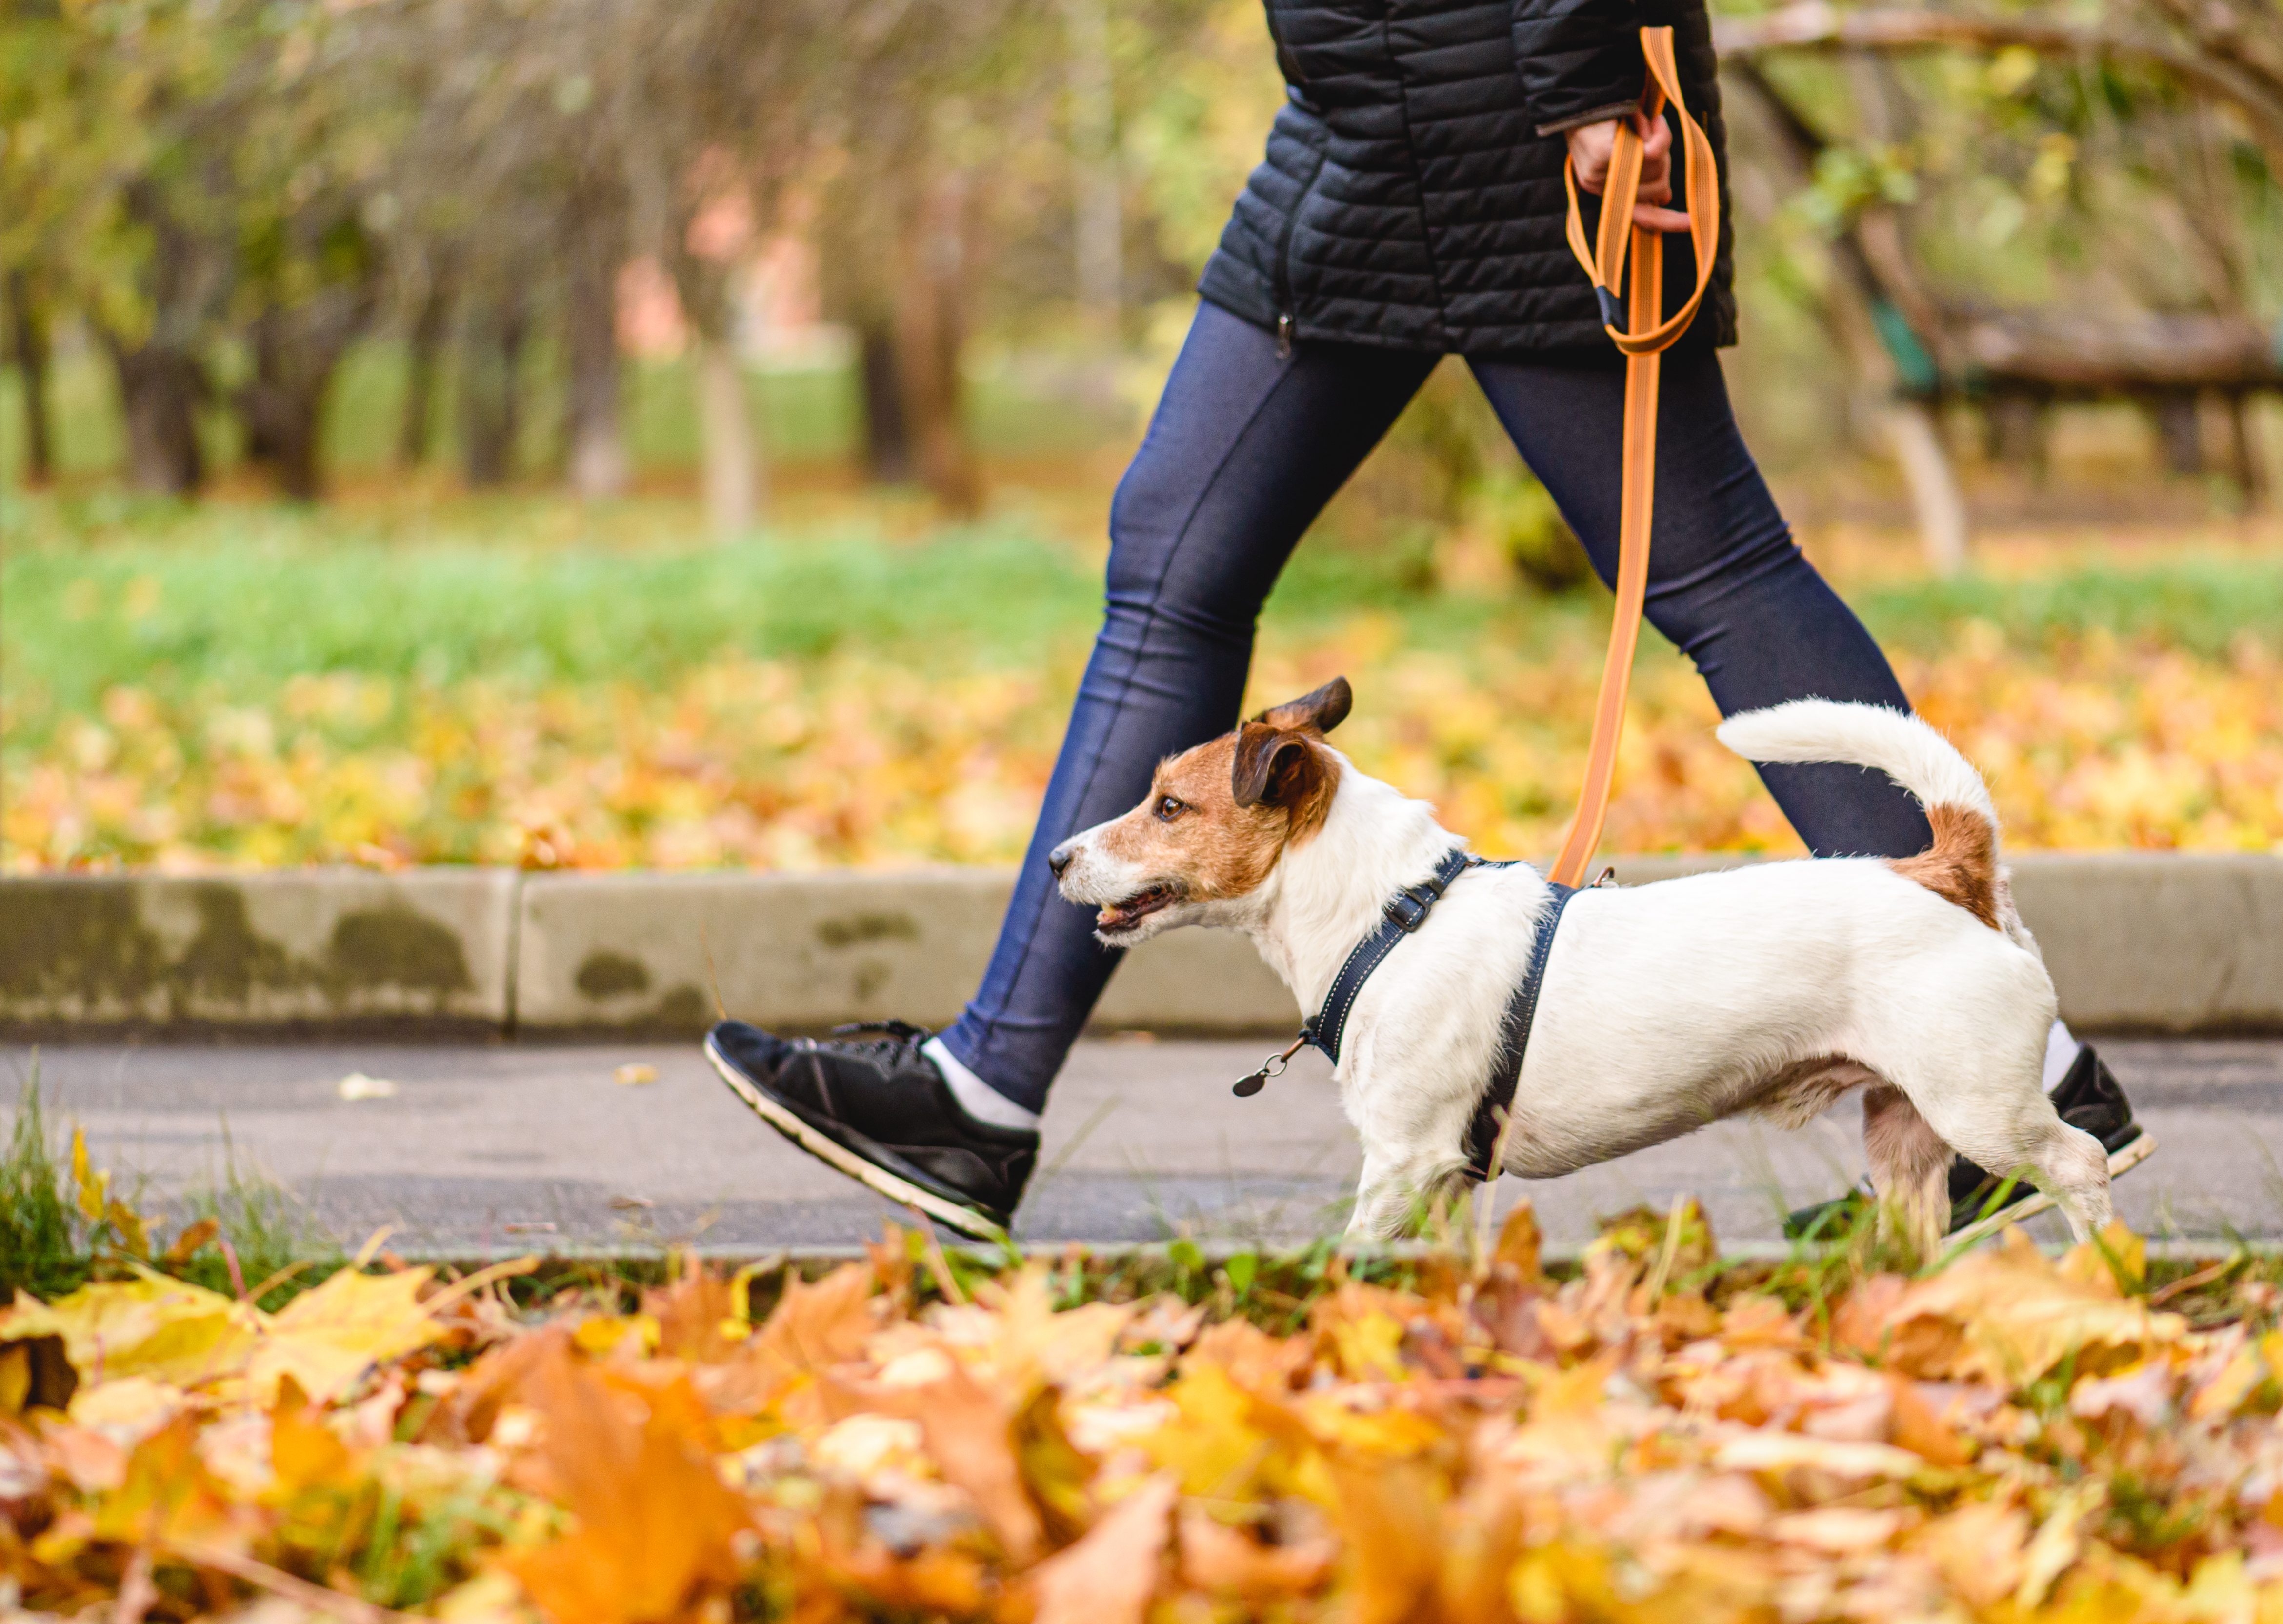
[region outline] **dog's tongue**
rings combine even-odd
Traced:
[[[1165,899],[1162,888],[1153,887],[1122,902],[1105,906],[1098,911],[1096,922],[1098,930],[1111,930],[1129,927],[1163,903]]]

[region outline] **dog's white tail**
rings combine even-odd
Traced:
[[[1914,715],[1878,706],[1807,699],[1734,715],[1717,730],[1721,743],[1754,762],[1842,762],[1882,770],[1925,808],[1935,836],[1933,846],[1920,856],[1895,861],[1894,866],[1910,878],[2028,945],[2030,941],[2013,909],[2005,873],[1999,862],[1999,824],[1995,806],[1978,771],[1938,731]]]

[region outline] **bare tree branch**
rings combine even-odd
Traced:
[[[2021,46],[2046,56],[2088,57],[2132,62],[2163,69],[2208,97],[2234,105],[2250,120],[2272,162],[2283,170],[2283,92],[2241,63],[2184,46],[2153,34],[2023,18],[1965,15],[1917,9],[1840,10],[1823,0],[1805,0],[1760,18],[1720,20],[1715,26],[1716,44],[1723,56],[1740,57],[1776,50],[1848,48],[1882,51],[1952,48],[1993,50]]]

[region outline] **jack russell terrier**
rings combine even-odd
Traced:
[[[1241,930],[1314,1018],[1302,1037],[1326,1049],[1365,1156],[1349,1234],[1387,1238],[1438,1194],[1495,1170],[1546,1179],[1625,1154],[1744,1111],[1798,1128],[1859,1087],[1870,1175],[1882,1206],[1930,1258],[1947,1222],[1951,1153],[2033,1180],[2083,1240],[2109,1222],[2108,1159],[2099,1140],[2061,1121],[2040,1083],[2056,996],[2034,941],[2014,910],[1988,790],[1970,763],[1923,721],[1887,708],[1808,699],[1733,716],[1718,730],[1722,743],[1755,762],[1846,762],[1883,770],[1926,808],[1935,841],[1918,857],[1783,861],[1631,887],[1563,892],[1527,866],[1476,864],[1429,806],[1363,774],[1325,740],[1352,703],[1344,677],[1161,763],[1140,806],[1066,840],[1049,858],[1064,897],[1098,909],[1097,938],[1122,949],[1181,925]]]

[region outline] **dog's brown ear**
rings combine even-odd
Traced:
[[[1241,807],[1268,805],[1295,809],[1311,803],[1318,796],[1326,777],[1326,765],[1304,734],[1255,721],[1244,723],[1240,730],[1232,769],[1232,785],[1236,804]]]
[[[1264,711],[1251,721],[1282,730],[1311,728],[1321,733],[1329,733],[1350,714],[1353,695],[1347,679],[1342,675],[1305,696]]]

